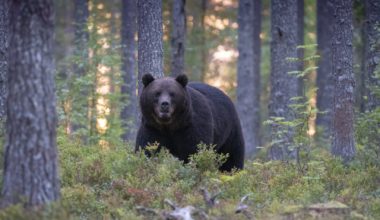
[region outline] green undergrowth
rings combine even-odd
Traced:
[[[190,205],[204,211],[211,219],[248,219],[242,214],[234,214],[236,209],[242,197],[248,195],[248,199],[244,203],[249,207],[246,211],[257,219],[285,219],[291,215],[293,219],[312,219],[313,215],[305,211],[310,205],[318,203],[338,202],[347,206],[349,211],[338,215],[344,215],[343,219],[375,218],[380,215],[380,175],[378,163],[372,163],[373,158],[359,149],[359,159],[348,166],[343,165],[341,161],[333,158],[323,150],[315,150],[311,152],[311,156],[301,173],[294,162],[266,161],[258,160],[252,161],[246,161],[244,170],[230,174],[218,172],[215,165],[225,160],[225,156],[218,156],[212,150],[201,145],[200,153],[192,157],[190,163],[185,165],[165,151],[158,152],[153,158],[148,158],[142,153],[134,153],[131,146],[82,146],[65,138],[58,138],[59,147],[61,182],[61,200],[38,211],[26,211],[20,206],[13,206],[0,211],[0,219],[153,219],[159,217],[154,215],[148,215],[138,212],[137,207],[142,207],[160,212],[171,209],[163,200],[167,199],[181,207]],[[218,203],[213,207],[208,206],[200,190],[204,189],[211,195],[218,194],[217,199]]]

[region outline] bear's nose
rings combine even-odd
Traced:
[[[169,102],[165,101],[164,100],[161,104],[161,110],[166,111],[169,109]]]

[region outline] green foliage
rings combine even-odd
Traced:
[[[208,146],[205,144],[199,144],[198,147],[198,153],[194,154],[190,156],[190,164],[197,168],[201,173],[210,172],[216,172],[220,166],[222,166],[223,163],[227,161],[228,155],[220,154],[216,153],[215,147],[214,145]]]
[[[101,218],[110,219],[150,219],[136,210],[136,205],[160,211],[169,210],[163,201],[167,198],[182,207],[189,205],[206,210],[209,216],[225,219],[246,219],[243,215],[234,213],[236,207],[243,195],[249,195],[247,204],[249,212],[258,219],[277,218],[290,211],[305,210],[308,205],[321,202],[338,201],[347,205],[353,211],[370,218],[380,215],[380,191],[378,185],[380,179],[379,164],[366,162],[364,158],[359,158],[349,165],[345,165],[338,159],[332,158],[327,150],[315,149],[310,151],[308,160],[303,161],[304,167],[301,173],[296,161],[246,161],[245,170],[229,173],[221,173],[216,169],[226,159],[226,155],[217,155],[212,147],[204,145],[199,145],[199,153],[190,157],[190,164],[184,164],[163,149],[149,158],[142,152],[133,152],[132,147],[119,145],[112,148],[105,148],[101,145],[93,145],[83,146],[61,134],[58,139],[62,188],[62,196],[61,200],[45,208],[29,212],[16,205],[0,211],[0,219],[96,219]],[[212,194],[221,193],[217,197],[219,203],[211,207],[207,205],[200,191],[202,187]],[[155,148],[154,143],[151,148]]]
[[[89,38],[86,46],[82,46],[84,51],[76,51],[60,63],[56,80],[58,100],[58,111],[60,122],[71,134],[78,141],[83,141],[86,143],[96,143],[101,140],[111,146],[121,144],[120,137],[122,133],[121,123],[119,119],[120,111],[126,103],[119,103],[123,96],[120,92],[120,87],[122,82],[120,70],[121,63],[120,50],[121,46],[115,36],[115,33],[104,31],[113,28],[110,22],[107,14],[110,9],[101,7],[93,7],[89,19],[88,26]],[[98,120],[106,120],[107,124],[100,129],[98,125]]]
[[[90,34],[89,49],[91,56],[87,62],[83,58],[84,51],[70,57],[59,65],[57,77],[58,99],[58,108],[60,123],[58,134],[61,186],[61,199],[55,203],[33,210],[25,210],[20,204],[0,210],[0,219],[149,219],[153,217],[141,215],[136,209],[136,205],[163,211],[169,211],[162,201],[169,199],[182,207],[189,205],[206,210],[211,219],[247,219],[243,215],[233,213],[242,196],[248,195],[247,210],[257,219],[280,219],[307,210],[308,205],[321,202],[338,201],[347,205],[351,210],[351,217],[374,219],[380,217],[380,164],[379,135],[380,114],[379,109],[359,116],[356,125],[356,140],[358,144],[358,156],[351,164],[345,165],[338,159],[331,157],[328,151],[313,147],[313,142],[307,134],[310,118],[315,116],[316,111],[309,102],[300,97],[294,98],[291,107],[295,117],[288,121],[283,118],[271,118],[267,123],[276,125],[278,129],[277,136],[272,143],[282,142],[289,129],[294,133],[289,149],[297,152],[296,160],[274,161],[265,162],[265,160],[245,161],[245,170],[228,173],[219,173],[218,168],[229,155],[217,155],[212,146],[199,145],[199,152],[191,156],[189,164],[185,164],[172,156],[164,149],[149,158],[142,152],[135,153],[131,146],[121,143],[119,112],[122,107],[119,88],[121,82],[118,67],[120,65],[119,46],[111,31],[102,32],[100,28],[109,26],[106,19],[111,3],[101,2],[105,7],[95,7],[100,2],[91,1],[93,5],[89,25]],[[229,22],[225,29],[219,29],[206,24],[206,31],[199,26],[200,11],[194,11],[196,1],[190,1],[188,5],[193,14],[189,20],[194,26],[190,29],[186,49],[186,67],[190,76],[195,79],[203,79],[206,71],[212,78],[220,73],[216,69],[204,69],[204,65],[215,51],[220,43],[228,48],[234,46],[237,28],[232,25],[235,21],[230,17],[236,17],[236,5],[227,9],[216,12],[208,7],[207,12],[211,19],[222,18]],[[305,51],[305,70],[289,72],[299,77],[310,79],[315,69],[315,34],[309,32],[315,27],[315,1],[307,0],[305,5],[306,15],[305,45],[297,47]],[[263,23],[261,72],[262,72],[262,88],[267,88],[269,81],[269,20],[264,18]],[[110,79],[113,90],[106,95],[95,90],[104,84],[99,78],[99,69],[102,65],[112,69],[101,75]],[[214,194],[220,192],[217,198],[219,203],[212,207],[207,205],[200,191],[201,187]],[[106,111],[96,111],[96,99],[107,99],[112,114],[106,114]],[[105,132],[99,132],[95,121],[97,117],[107,118],[108,128]],[[73,138],[67,136],[66,131],[73,121],[80,125]],[[269,15],[269,1],[263,1],[263,15]],[[165,57],[169,56],[168,27],[166,30]],[[73,65],[85,69],[85,75],[77,76]],[[262,102],[267,104],[269,89],[263,89]],[[316,93],[310,84],[306,84],[307,90],[311,94]],[[153,143],[149,148],[154,152],[159,144]],[[167,28],[170,14],[164,13]],[[205,61],[200,55],[203,51],[206,56]],[[267,114],[263,103],[263,117]],[[88,141],[83,142],[82,137],[87,137]],[[106,48],[101,46],[105,44],[111,45]],[[165,7],[165,13],[171,11]],[[206,42],[200,42],[204,36]],[[289,58],[295,62],[300,60]],[[230,78],[234,74],[228,73]]]
[[[358,151],[358,155],[362,160],[362,161],[366,163],[380,165],[380,123],[380,107],[377,107],[376,109],[370,112],[362,113],[358,118],[355,125],[355,136],[358,147],[359,153]]]
[[[377,100],[379,100],[380,98],[380,88],[379,84],[372,83],[374,84],[371,85],[370,83],[369,88],[370,92],[373,93],[374,98]],[[375,82],[379,82],[380,80],[380,65],[376,65],[371,81],[372,79]],[[378,28],[377,30],[380,34],[380,24],[378,24]],[[380,47],[380,43],[378,43],[378,44],[373,47]],[[371,48],[371,50],[376,50],[376,48]],[[368,97],[364,97],[367,98],[368,100]]]
[[[295,97],[291,99],[294,104],[289,105],[294,115],[294,119],[290,120],[285,120],[285,118],[279,117],[271,117],[269,120],[265,121],[265,124],[273,126],[276,128],[272,141],[269,147],[271,146],[280,144],[287,147],[287,149],[283,149],[285,160],[296,159],[298,168],[300,172],[303,172],[306,167],[306,163],[309,159],[309,154],[312,149],[313,142],[311,137],[307,134],[309,127],[310,118],[316,115],[317,109],[312,106],[309,101],[302,102],[304,99],[304,97]],[[289,131],[293,131],[291,133],[292,138],[287,138],[289,135]],[[289,152],[293,152],[290,155]]]
[[[307,167],[307,163],[309,159],[309,154],[312,149],[313,142],[311,137],[307,134],[310,126],[311,119],[314,118],[318,111],[314,105],[310,101],[307,97],[302,96],[292,97],[289,101],[292,103],[288,106],[291,110],[287,119],[282,117],[269,117],[271,118],[263,123],[269,125],[273,128],[272,134],[273,132],[272,140],[268,147],[277,146],[281,146],[283,153],[283,160],[295,159],[299,172],[304,172]],[[317,68],[314,63],[319,57],[315,52],[317,44],[310,44],[308,45],[301,45],[296,48],[300,50],[304,50],[303,53],[307,55],[301,59],[292,57],[285,58],[289,62],[303,62],[304,70],[287,72],[289,75],[293,75],[306,81],[306,80]],[[315,93],[316,89],[309,89],[311,94]],[[305,87],[306,85],[301,85]]]
[[[39,207],[31,210],[27,210],[23,208],[21,204],[11,206],[4,208],[0,211],[0,219],[15,220],[23,219],[34,220],[48,220],[52,219],[57,220],[65,220],[70,218],[70,213],[67,212],[63,207],[61,203],[57,202],[58,203],[52,203],[43,207]]]

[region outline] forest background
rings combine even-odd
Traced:
[[[55,14],[55,79],[57,95],[58,131],[57,139],[60,169],[61,199],[40,210],[25,210],[23,205],[14,205],[0,211],[0,218],[55,218],[59,219],[74,218],[138,219],[163,218],[173,215],[175,210],[190,205],[191,209],[184,209],[197,218],[239,219],[262,218],[317,218],[323,216],[342,218],[375,218],[380,215],[379,132],[380,113],[378,106],[368,107],[367,89],[378,95],[378,84],[368,85],[366,75],[366,21],[365,6],[368,1],[353,1],[352,70],[356,86],[354,91],[355,129],[355,152],[347,158],[343,155],[331,156],[330,127],[317,126],[317,114],[328,114],[317,110],[318,79],[317,74],[321,51],[318,51],[317,2],[312,0],[294,1],[305,10],[297,21],[303,23],[303,40],[294,51],[302,51],[303,58],[282,56],[287,62],[302,63],[302,67],[288,71],[300,76],[303,86],[296,103],[292,103],[292,117],[274,117],[269,107],[271,102],[271,61],[271,8],[270,1],[262,1],[260,17],[260,43],[259,88],[258,109],[251,109],[257,114],[255,135],[250,142],[245,170],[231,174],[221,174],[215,169],[222,159],[211,150],[201,146],[200,153],[192,157],[190,164],[184,165],[166,152],[161,152],[153,161],[142,154],[133,153],[134,133],[138,123],[136,98],[127,93],[126,81],[136,82],[138,62],[126,66],[130,60],[123,58],[126,49],[133,49],[127,56],[137,57],[137,42],[134,48],[128,48],[124,40],[129,31],[124,29],[129,19],[125,6],[132,1],[110,0],[73,1],[55,0],[54,4]],[[186,39],[184,45],[184,71],[191,80],[202,81],[220,88],[230,96],[235,103],[239,103],[238,89],[239,49],[239,5],[238,0],[201,0],[197,1],[186,1]],[[164,0],[162,6],[163,71],[156,76],[176,74],[172,57],[174,1]],[[270,149],[280,144],[286,145],[286,154],[271,153]],[[291,141],[284,137],[284,131],[292,130]],[[133,75],[124,76],[131,66]],[[135,39],[136,35],[129,33],[129,38]],[[210,198],[214,194],[219,203]]]

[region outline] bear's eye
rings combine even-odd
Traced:
[[[154,96],[156,97],[154,98],[158,98],[161,94],[161,92],[156,92]]]
[[[175,93],[173,92],[171,92],[170,91],[169,96],[173,98],[174,96],[175,98]]]

